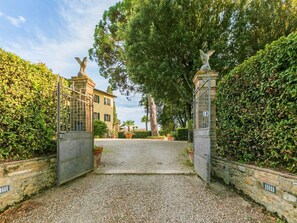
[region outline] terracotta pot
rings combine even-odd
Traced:
[[[167,134],[167,139],[170,141],[174,140],[173,139],[171,134]]]
[[[101,146],[99,147],[95,147],[93,151],[94,157],[94,166],[95,168],[98,167],[101,161],[102,151],[103,153],[103,147]]]
[[[188,150],[188,154],[190,162],[193,163],[194,157],[194,151],[192,150]]]
[[[131,139],[133,135],[132,133],[128,132],[126,134],[125,132],[125,136],[127,139]]]

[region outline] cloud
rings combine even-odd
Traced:
[[[26,22],[26,19],[22,16],[14,17],[6,15],[2,12],[0,12],[0,17],[2,17],[9,21],[11,24],[17,27],[19,27],[22,23]]]
[[[64,0],[58,1],[58,22],[53,31],[57,34],[53,37],[49,37],[42,27],[32,25],[28,31],[33,34],[36,38],[26,38],[21,35],[17,38],[12,40],[6,40],[3,45],[6,50],[13,52],[25,59],[34,63],[39,62],[44,62],[54,73],[58,73],[62,76],[68,78],[77,75],[79,70],[79,66],[73,57],[77,56],[81,58],[88,55],[88,49],[92,47],[94,30],[96,25],[102,17],[104,10],[107,10],[110,6],[115,4],[118,0]],[[132,101],[128,101],[125,96],[120,95],[119,91],[114,94],[118,96],[116,103],[118,116],[121,121],[129,120],[130,119],[135,121],[136,125],[140,128],[144,128],[144,123],[141,123],[141,119],[144,114],[144,109],[138,106],[140,96],[138,95],[132,98]],[[108,85],[107,81],[103,77],[99,76],[97,63],[89,61],[86,70],[87,74],[96,82],[96,88],[105,91]],[[22,22],[26,19],[18,17],[17,21]],[[3,16],[0,11],[0,17]]]

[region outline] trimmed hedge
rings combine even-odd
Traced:
[[[188,128],[178,128],[176,131],[176,140],[182,140],[187,141],[188,139]]]
[[[32,64],[11,53],[5,52],[0,47],[0,138],[0,160],[14,160],[23,159],[55,153],[56,148],[56,144],[54,140],[56,128],[56,95],[57,75],[55,75],[43,64]]]
[[[255,55],[233,70],[225,77],[221,81],[218,85],[217,108],[217,115],[219,126],[219,130],[217,135],[219,144],[218,153],[222,156],[232,158],[238,161],[247,162],[251,162],[261,166],[281,168],[285,168],[293,173],[297,173],[297,105],[296,101],[297,97],[297,33],[293,33],[287,37],[283,37],[269,45]]]
[[[151,136],[151,131],[134,131],[133,133],[133,137],[131,138],[148,138],[146,137]],[[124,132],[122,131],[118,133],[118,138],[125,138]]]

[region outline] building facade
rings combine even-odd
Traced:
[[[114,114],[113,115],[114,107],[114,98],[116,98],[116,96],[110,93],[96,89],[94,89],[94,120],[100,120],[105,122],[109,130],[113,130]]]

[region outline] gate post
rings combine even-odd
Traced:
[[[71,81],[72,88],[76,91],[86,95],[91,96],[86,98],[93,98],[93,94],[95,85],[94,81],[87,76],[73,76],[70,81]],[[85,130],[88,132],[94,131],[92,129],[93,124],[93,120],[92,115],[93,117],[93,106],[88,106],[85,108],[89,108],[92,109],[91,111],[86,111],[86,117],[85,124],[86,122]],[[88,102],[91,104],[92,104],[92,102]],[[81,99],[84,100],[86,99]]]
[[[217,72],[212,70],[208,71],[203,70],[199,70],[195,75],[193,81],[193,82],[195,86],[195,94],[194,96],[196,100],[198,97],[198,90],[204,83],[205,79],[210,78],[210,92],[211,104],[210,109],[211,107],[210,115],[211,113],[210,120],[210,130],[211,150],[211,155],[216,155],[216,145],[217,141],[216,134],[216,105],[215,101],[217,89],[216,81],[218,76]],[[196,116],[195,118],[194,129],[198,129],[199,127],[199,120],[198,116],[199,112],[199,107],[197,104],[195,107],[195,112]]]

